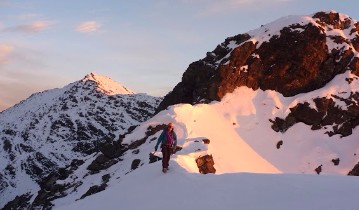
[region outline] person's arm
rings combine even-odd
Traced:
[[[164,132],[163,130],[157,141],[157,143],[155,147],[156,152],[157,151],[159,144],[162,143],[164,136]]]

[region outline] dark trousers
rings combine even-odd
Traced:
[[[163,145],[162,146],[162,153],[163,157],[162,162],[162,167],[164,168],[168,168],[169,164],[170,156],[172,152],[172,148],[171,146]]]

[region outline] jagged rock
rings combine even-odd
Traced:
[[[184,73],[182,77],[182,81],[178,84],[175,87],[170,93],[166,95],[164,99],[158,107],[156,113],[164,109],[170,105],[181,103],[189,103],[191,104],[200,102],[208,102],[217,99],[216,94],[216,90],[219,82],[218,79],[213,77],[216,71],[216,67],[213,64],[218,60],[223,59],[230,50],[226,46],[232,41],[238,44],[240,44],[248,40],[251,37],[247,34],[239,34],[239,35],[232,37],[226,39],[225,42],[217,46],[213,52],[207,53],[207,56],[202,60],[191,63],[187,69]]]
[[[123,154],[124,150],[124,149],[118,142],[114,141],[110,142],[107,142],[102,145],[99,149],[103,155],[104,154],[107,157],[111,159],[119,157]]]
[[[106,189],[107,185],[108,184],[103,183],[105,184],[97,185],[95,185],[89,188],[89,190],[83,195],[82,195],[80,199],[82,199],[86,197],[102,191]]]
[[[318,166],[315,170],[315,172],[319,175],[322,171],[322,165]]]
[[[246,86],[253,89],[274,90],[281,93],[285,96],[293,96],[300,93],[304,93],[312,91],[322,87],[330,81],[337,75],[343,73],[349,69],[355,74],[359,75],[359,68],[358,59],[354,57],[354,53],[350,50],[342,50],[334,49],[329,52],[326,44],[328,36],[323,32],[323,27],[327,27],[331,28],[344,30],[351,26],[351,19],[346,19],[342,21],[338,13],[331,12],[327,13],[323,12],[318,12],[313,17],[321,27],[317,27],[310,23],[306,25],[295,24],[282,28],[279,35],[273,35],[268,42],[264,42],[258,48],[257,44],[247,40],[251,38],[248,34],[243,34],[228,38],[212,52],[208,53],[206,57],[189,65],[182,77],[182,81],[169,93],[165,97],[155,112],[161,111],[170,105],[181,103],[188,103],[192,104],[201,103],[206,103],[215,100],[221,100],[224,95],[231,92],[236,88],[242,86]],[[347,40],[340,37],[332,37],[336,43],[350,43],[354,40]],[[229,54],[230,51],[228,46],[230,42],[240,44]],[[227,55],[228,53],[229,57],[225,59],[223,55]],[[353,44],[356,46],[356,39]],[[247,67],[243,71],[243,66]]]
[[[16,196],[13,200],[8,202],[3,208],[5,210],[25,209],[30,209],[30,201],[33,195],[31,193],[27,193],[20,196]]]
[[[152,153],[150,153],[149,156],[149,163],[153,163],[158,161],[163,159],[157,156]]]
[[[311,130],[316,130],[320,129],[324,127],[332,126],[333,131],[329,131],[325,132],[330,136],[339,135],[342,137],[348,136],[352,134],[352,130],[359,125],[359,92],[351,92],[348,98],[341,97],[336,95],[332,95],[333,98],[337,99],[346,103],[347,105],[346,109],[342,109],[341,107],[336,104],[332,98],[317,98],[313,99],[316,107],[314,108],[310,107],[308,103],[299,103],[294,107],[289,110],[291,111],[285,119],[278,118],[278,117],[273,120],[269,120],[272,122],[272,129],[278,132],[284,132],[296,123],[301,122],[311,126]]]
[[[9,153],[12,151],[12,145],[10,141],[11,140],[9,140],[5,138],[3,138],[3,147],[4,151],[5,151]]]
[[[114,159],[111,159],[102,154],[101,154],[96,157],[96,159],[86,168],[94,173],[100,172],[98,171],[106,169],[117,163],[118,161]]]
[[[111,178],[110,174],[106,174],[102,176],[102,180],[104,184],[105,183],[109,182],[110,178]]]
[[[332,161],[335,166],[339,165],[340,159],[338,158],[334,159],[332,159]]]
[[[70,174],[72,174],[77,168],[85,162],[82,160],[74,159],[69,166],[65,168],[61,168],[58,170],[53,172],[43,179],[41,183],[39,183],[41,189],[38,192],[32,204],[33,209],[34,208],[36,207],[44,209],[51,209],[53,205],[51,201],[55,200],[55,199],[63,197],[67,195],[66,190],[75,186],[69,184],[65,185],[55,183],[59,180],[64,180],[68,178]],[[80,183],[76,183],[77,187],[82,184],[81,181]]]
[[[200,157],[196,159],[196,162],[199,169],[199,172],[203,174],[211,173],[215,173],[216,171],[216,169],[214,167],[214,161],[212,155],[207,155]]]
[[[138,148],[138,147],[146,142],[149,137],[155,134],[159,131],[163,130],[163,128],[167,125],[163,124],[159,124],[161,125],[156,125],[155,127],[149,126],[146,131],[145,133],[146,135],[142,139],[133,141],[129,146],[128,144],[128,149],[134,149]]]
[[[359,161],[354,167],[348,174],[350,176],[359,176]]]
[[[141,160],[140,159],[137,159],[133,160],[133,161],[131,165],[131,170],[133,170],[137,169],[139,165],[141,162]]]
[[[318,12],[312,17],[320,19],[316,22],[323,26],[328,25],[332,25],[334,29],[339,29],[343,30],[344,29],[348,29],[350,25],[351,21],[350,19],[345,19],[344,21],[340,20],[340,17],[338,13],[334,13],[332,12],[328,13],[324,12]]]
[[[202,142],[205,144],[210,144],[210,140],[208,139],[202,139]]]
[[[148,137],[153,135],[160,131],[161,131],[167,126],[164,124],[160,124],[158,125],[154,126],[156,127],[150,126],[148,127],[146,132],[145,133],[147,137],[148,139]]]
[[[141,145],[145,143],[147,139],[145,136],[144,138],[141,138],[143,139],[133,141],[129,146],[128,144],[128,149],[136,149]]]

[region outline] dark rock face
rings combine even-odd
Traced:
[[[331,13],[319,12],[312,17],[314,18],[318,18],[319,20],[315,21],[318,23],[323,26],[328,25],[332,25],[334,29],[342,29],[340,30],[348,29],[350,26],[351,20],[347,18],[345,19],[343,20],[345,21],[340,20],[339,14],[337,13],[329,12]]]
[[[350,176],[359,176],[359,161],[354,167],[348,174]]]
[[[200,157],[196,159],[196,162],[199,169],[199,172],[202,174],[215,173],[216,171],[216,169],[214,167],[214,161],[212,155],[206,155],[201,157]]]
[[[79,166],[83,164],[85,162],[82,160],[75,159],[73,160],[72,160],[71,164],[65,168],[61,168],[56,171],[54,171],[46,177],[42,179],[42,180],[39,184],[40,188],[42,188],[38,191],[37,195],[32,203],[27,206],[27,209],[51,209],[54,205],[50,202],[53,200],[63,197],[67,195],[64,191],[74,186],[58,184],[55,182],[58,180],[63,180],[67,179],[72,172],[76,170]]]
[[[340,161],[340,159],[338,158],[334,159],[332,159],[332,161],[335,166],[339,165]]]
[[[273,120],[269,120],[273,123],[272,125],[272,129],[278,132],[285,132],[289,128],[295,124],[301,122],[311,126],[311,130],[316,130],[324,128],[327,129],[331,126],[332,130],[326,132],[329,136],[338,135],[342,137],[348,136],[352,134],[352,130],[359,125],[359,92],[351,92],[348,97],[344,97],[335,95],[332,95],[334,98],[346,104],[346,108],[342,109],[340,106],[335,103],[333,99],[321,98],[316,98],[312,100],[315,104],[315,109],[310,107],[309,103],[299,103],[294,107],[289,110],[291,111],[285,119],[278,118],[278,117]]]
[[[297,94],[309,92],[322,87],[330,81],[337,75],[351,69],[353,73],[358,75],[359,69],[358,59],[354,57],[352,49],[347,50],[335,48],[329,52],[327,45],[327,36],[336,43],[352,43],[354,47],[358,48],[358,36],[352,40],[347,40],[342,37],[326,35],[323,27],[327,26],[336,29],[348,29],[351,25],[351,19],[341,20],[338,13],[331,13],[318,12],[313,17],[319,25],[319,27],[310,23],[306,25],[294,24],[284,28],[280,31],[280,35],[273,35],[269,40],[258,46],[258,42],[252,43],[248,34],[241,34],[227,39],[213,51],[208,53],[205,58],[190,64],[188,68],[183,75],[182,80],[171,92],[167,94],[159,106],[157,112],[161,111],[170,105],[181,103],[188,103],[192,104],[209,102],[215,100],[221,100],[224,95],[231,92],[239,86],[246,86],[253,89],[274,90],[281,93],[285,96],[293,96]],[[239,45],[232,50],[228,47],[230,43]],[[357,33],[358,23],[351,33]]]
[[[32,193],[27,193],[20,196],[16,196],[15,199],[14,199],[6,204],[3,208],[5,210],[25,209],[29,209],[30,200],[33,195],[30,194]]]
[[[205,144],[210,144],[210,140],[208,139],[202,139],[202,142]]]
[[[100,185],[95,185],[89,188],[89,189],[83,196],[82,195],[80,199],[82,199],[86,197],[102,191],[106,189],[107,185],[108,184],[102,184]]]
[[[140,159],[137,159],[133,160],[133,161],[131,165],[131,170],[133,170],[137,169],[141,162],[141,160]]]
[[[152,153],[150,153],[149,156],[149,163],[153,163],[158,161],[163,159],[157,156]]]
[[[315,170],[315,172],[319,175],[322,171],[322,165],[318,166]]]
[[[106,184],[108,183],[110,179],[110,175],[109,174],[105,174],[107,175],[102,176],[102,181],[101,185],[95,185],[89,188],[89,190],[83,195],[82,195],[80,199],[82,199],[93,194],[100,192],[104,190],[105,190],[108,185]]]
[[[114,159],[111,159],[102,154],[98,155],[100,156],[95,157],[97,158],[86,168],[89,170],[93,172],[91,173],[97,173],[102,170],[106,169],[117,163],[118,161]]]
[[[218,98],[216,95],[216,86],[220,81],[213,76],[217,74],[216,71],[216,66],[213,64],[217,61],[223,59],[222,62],[225,63],[229,59],[224,57],[231,51],[227,46],[232,41],[238,44],[242,43],[251,37],[247,34],[241,34],[236,36],[228,38],[222,44],[217,46],[213,52],[208,52],[206,57],[204,59],[192,63],[185,72],[182,77],[182,81],[176,85],[172,92],[166,95],[164,99],[158,107],[157,111],[161,111],[170,105],[181,103],[197,103],[201,101],[208,102],[212,100],[216,100]]]

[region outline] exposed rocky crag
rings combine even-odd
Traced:
[[[332,11],[328,12],[319,12],[311,16],[294,17],[290,16],[264,26],[247,34],[241,34],[228,38],[213,51],[207,53],[206,57],[189,65],[182,77],[182,80],[164,99],[156,111],[164,110],[167,106],[179,103],[204,103],[216,100],[221,100],[224,95],[231,92],[239,86],[246,86],[253,89],[274,90],[281,93],[285,96],[291,96],[312,91],[322,87],[330,81],[337,75],[349,70],[355,75],[359,76],[359,60],[358,56],[359,44],[359,23],[344,15]],[[280,27],[277,31],[272,29]]]
[[[0,113],[0,157],[7,164],[0,167],[0,195],[3,199],[0,208],[17,196],[28,198],[40,188],[46,177],[50,176],[55,171],[69,167],[75,159],[80,160],[95,152],[99,152],[100,146],[108,139],[116,139],[130,127],[146,120],[152,116],[161,99],[143,94],[136,94],[108,78],[97,74],[91,73],[81,80],[59,89],[50,90],[35,94],[11,108]]]
[[[347,97],[343,97],[336,95],[331,96],[345,103],[346,107],[342,107],[335,103],[333,99],[323,98],[317,98],[313,99],[316,107],[311,107],[308,102],[298,104],[294,107],[290,109],[290,113],[288,115],[285,119],[279,118],[278,117],[274,120],[271,120],[273,130],[280,132],[284,132],[292,126],[297,123],[301,122],[311,126],[312,130],[324,129],[333,128],[325,132],[330,136],[338,134],[342,137],[344,137],[352,134],[352,129],[359,125],[359,92],[352,93]]]

